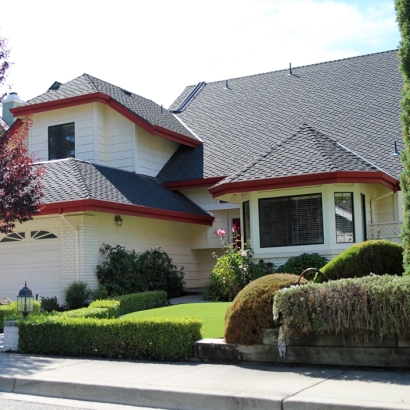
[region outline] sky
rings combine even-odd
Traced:
[[[7,37],[13,62],[8,79],[10,90],[18,93],[21,99],[28,100],[46,91],[56,81],[64,83],[86,73],[116,85],[168,107],[186,87],[202,81],[210,82],[289,68],[289,62],[294,67],[395,49],[399,47],[400,41],[393,0],[206,0],[35,0],[3,1],[1,3],[0,36]]]

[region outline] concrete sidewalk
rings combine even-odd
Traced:
[[[202,364],[194,362],[166,363],[120,360],[102,360],[83,358],[59,358],[7,353],[0,353],[0,391],[4,392],[91,401],[182,410],[187,409],[236,409],[320,410],[347,409],[410,409],[410,371],[365,370],[333,368],[277,366]]]

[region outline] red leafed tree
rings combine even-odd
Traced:
[[[27,120],[16,123],[7,131],[2,130],[0,125],[0,233],[8,233],[12,232],[16,222],[24,222],[32,219],[32,215],[38,214],[41,207],[41,199],[43,196],[41,180],[44,173],[44,167],[40,166],[35,166],[33,157],[28,154],[27,146],[25,142],[32,122],[30,117]],[[0,101],[4,95],[1,90],[5,83],[10,65],[9,58],[9,51],[6,41],[0,36]]]

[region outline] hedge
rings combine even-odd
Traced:
[[[111,298],[113,300],[120,301],[120,310],[119,314],[122,315],[138,311],[156,308],[165,306],[167,303],[167,293],[164,291],[149,291],[137,293],[124,295]]]
[[[176,319],[162,318],[138,319],[117,319],[73,318],[58,316],[35,316],[19,322],[19,352],[23,353],[74,356],[93,356],[115,358],[144,359],[173,361],[186,360],[194,355],[194,341],[201,339],[201,320],[190,318],[180,318]]]
[[[60,316],[64,317],[77,318],[83,317],[84,318],[89,318],[108,319],[113,318],[110,314],[110,310],[106,308],[86,307],[88,308],[83,308],[75,309],[68,311],[60,313],[56,313],[54,314]]]
[[[4,325],[4,320],[21,318],[22,314],[21,313],[17,311],[17,302],[15,301],[7,305],[1,305],[0,308],[0,331],[3,331]],[[34,301],[34,312],[40,312],[41,303],[37,301]]]
[[[108,319],[109,318],[117,318],[120,314],[120,301],[112,300],[96,300],[91,303],[88,307],[89,308],[104,308],[108,309],[109,313]]]
[[[371,275],[366,277],[333,281],[321,284],[311,284],[280,290],[275,294],[273,307],[274,317],[281,322],[283,334],[286,337],[290,335],[298,337],[311,333],[318,334],[328,333],[341,334],[351,339],[365,340],[371,337],[381,341],[384,337],[396,334],[406,339],[410,339],[410,276],[403,277],[386,275],[382,276]]]

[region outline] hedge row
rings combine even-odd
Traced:
[[[369,336],[381,341],[384,337],[397,334],[406,339],[410,339],[410,276],[401,277],[388,275],[380,276],[373,275],[361,278],[336,280],[321,284],[311,284],[279,290],[274,297],[273,310],[274,316],[282,325],[282,330],[285,337],[289,335],[299,337],[310,333],[321,334],[325,332],[330,333],[341,334],[352,339],[366,340]]]
[[[0,308],[0,331],[3,331],[4,325],[4,320],[21,318],[22,314],[21,313],[17,311],[17,303],[16,301],[6,305],[1,305]],[[37,301],[34,301],[34,312],[39,312],[40,310],[41,303]]]
[[[120,308],[119,315],[124,315],[133,312],[156,308],[165,306],[167,303],[167,293],[164,291],[149,291],[137,293],[124,295],[110,298],[120,302]]]
[[[74,318],[59,316],[33,316],[19,322],[19,349],[21,353],[56,355],[77,356],[92,356],[118,358],[163,360],[170,361],[185,360],[193,356],[194,350],[194,341],[201,339],[201,330],[202,323],[197,319],[188,318],[174,319],[157,318],[145,319],[116,319]]]

